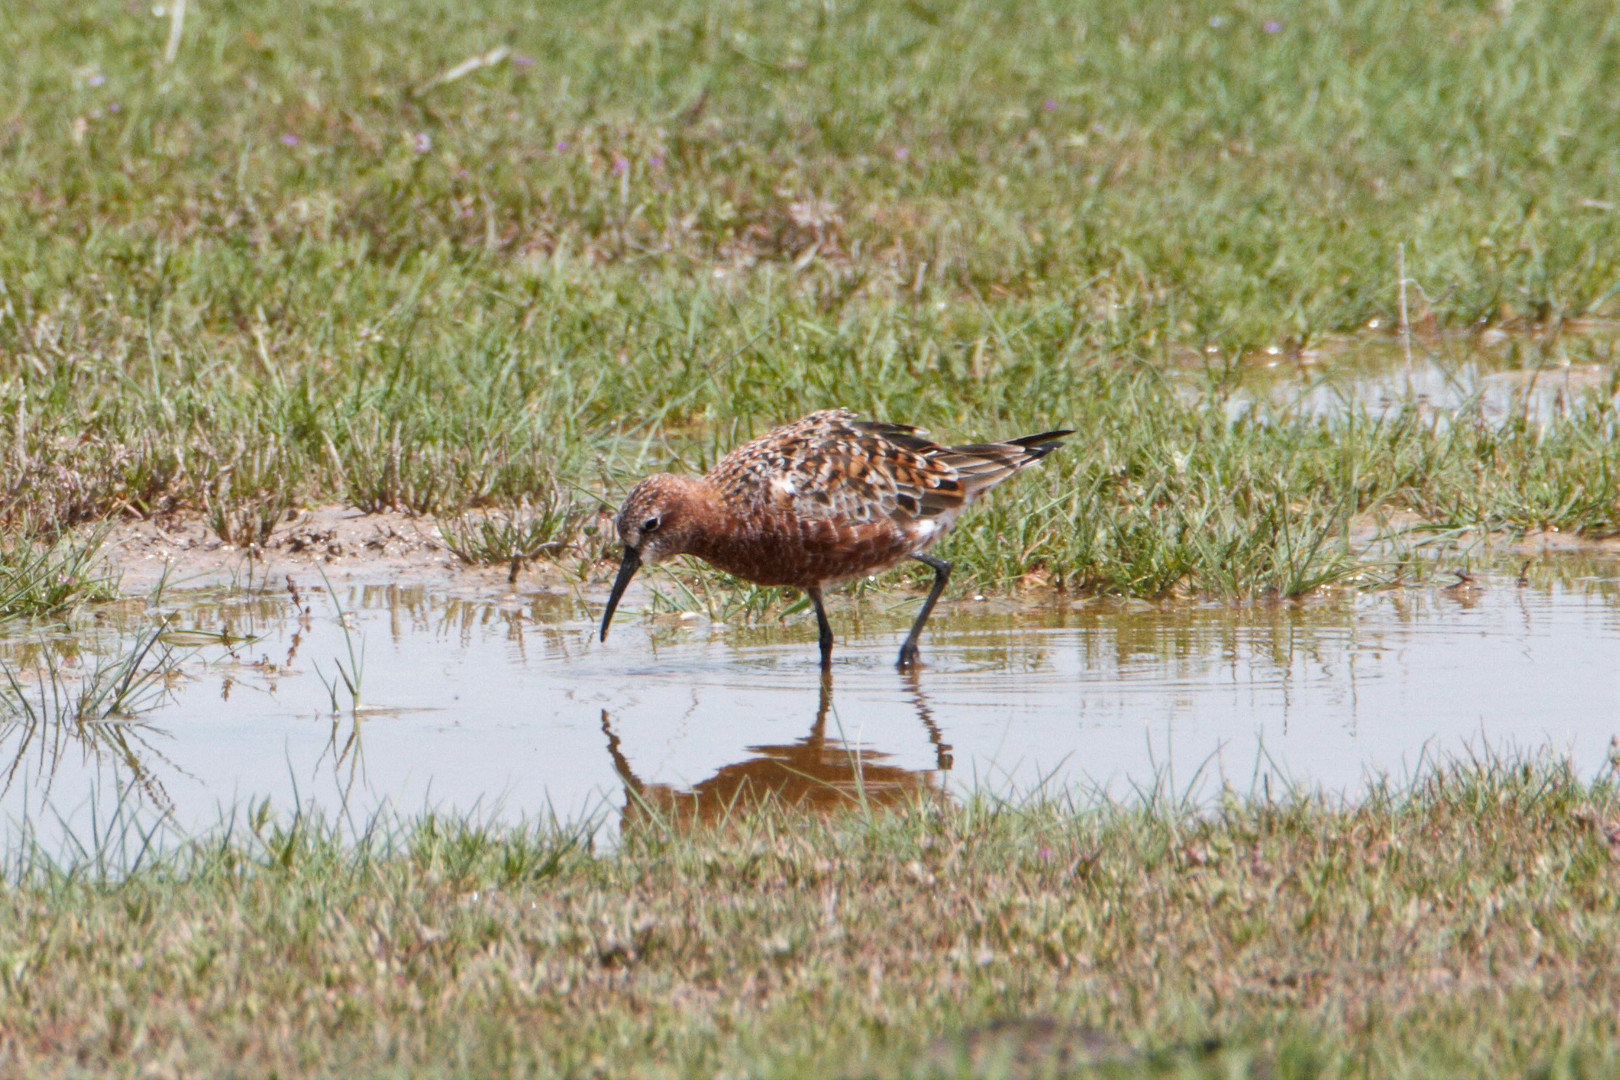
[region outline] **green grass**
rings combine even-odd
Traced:
[[[105,566],[101,547],[104,537],[99,531],[53,543],[41,543],[25,528],[18,533],[0,537],[0,623],[23,618],[56,617],[70,612],[83,605],[116,597],[118,582]]]
[[[440,534],[446,547],[465,563],[476,566],[496,564],[510,565],[509,580],[515,581],[524,563],[565,548],[579,526],[579,514],[568,495],[553,488],[544,504],[532,505],[524,498],[516,509],[506,512],[475,512],[439,521]]]
[[[743,813],[718,830],[672,831],[642,813],[616,852],[593,851],[588,831],[552,825],[496,828],[439,817],[372,826],[344,840],[335,824],[250,810],[215,835],[175,844],[118,815],[66,861],[21,844],[11,854],[0,899],[0,1061],[8,1072],[37,1076],[238,1075],[318,1076],[913,1077],[957,1075],[953,1039],[997,1020],[1044,1018],[1087,1027],[1150,1056],[1103,1071],[1112,1076],[1614,1076],[1619,928],[1610,783],[1584,784],[1559,765],[1486,760],[1441,769],[1409,787],[1375,782],[1351,805],[1310,795],[1223,797],[1199,810],[1154,789],[1127,806],[1085,799],[912,804],[815,818],[766,810]]]
[[[1346,543],[1346,521],[1410,511],[1440,528],[1620,532],[1613,382],[1546,424],[1410,411],[1322,420],[1265,407],[1231,422],[1223,396],[1262,347],[1287,355],[1398,317],[1397,250],[1404,251],[1410,319],[1428,342],[1505,326],[1525,368],[1612,361],[1620,294],[1620,21],[1610,4],[1385,2],[1238,4],[706,4],[332,3],[191,5],[176,60],[162,62],[169,20],[113,3],[7,5],[0,19],[0,343],[1,519],[49,530],[110,515],[200,512],[232,543],[257,544],[290,508],[323,500],[442,516],[607,498],[653,467],[700,468],[746,433],[836,403],[966,440],[1072,425],[1076,441],[969,520],[944,548],[966,583],[1006,589],[1024,578],[1135,595],[1286,596],[1390,573]],[[559,558],[592,560],[608,547],[598,520]],[[501,44],[506,57],[448,82],[437,77]],[[468,534],[468,551],[511,546]]]

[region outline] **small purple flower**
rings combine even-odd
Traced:
[[[116,102],[112,102],[107,105],[107,113],[116,113],[120,112],[121,108],[120,104]]]
[[[105,84],[106,78],[102,73],[97,73],[90,76],[87,81],[89,86],[93,88],[97,88]]]
[[[1044,103],[1043,107],[1045,111],[1050,112],[1055,111],[1058,106],[1057,102],[1053,99],[1047,99]]]
[[[1277,34],[1282,32],[1283,26],[1279,21],[1273,20],[1268,20],[1263,25],[1264,31],[1268,34]]]
[[[1038,851],[1038,857],[1042,862],[1050,861],[1052,857],[1052,853],[1050,848],[1043,846]]]
[[[296,135],[290,134],[283,134],[280,138],[280,143],[288,148],[295,147],[300,143]]]
[[[570,144],[565,141],[559,141],[555,148],[558,153],[566,153],[570,148]]]
[[[627,160],[621,156],[615,155],[611,169],[613,176],[623,176],[628,172],[629,164]]]
[[[653,155],[649,160],[648,164],[651,168],[656,170],[662,168],[664,164],[664,158],[660,155]]]
[[[895,150],[894,155],[895,160],[903,162],[909,159],[909,151],[903,147]]]
[[[467,170],[464,168],[457,168],[455,175],[457,179],[463,180],[467,179],[469,175]]]
[[[430,136],[424,132],[419,132],[414,135],[412,142],[413,151],[420,155],[428,152],[432,147],[432,141]]]
[[[521,54],[512,56],[512,63],[519,68],[529,68],[534,66],[536,62],[532,56]]]

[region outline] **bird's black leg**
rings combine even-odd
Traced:
[[[830,667],[833,642],[833,634],[825,610],[820,586],[811,586],[805,590],[812,602],[817,617],[819,633],[819,644],[822,668]]]
[[[944,590],[948,581],[952,567],[951,563],[926,554],[913,554],[912,558],[933,568],[935,572],[935,580],[911,630],[901,648],[897,666],[903,668],[914,665],[917,661],[919,637],[923,627]]]

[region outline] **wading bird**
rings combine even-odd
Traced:
[[[933,568],[934,583],[899,653],[900,668],[916,663],[920,633],[948,581],[952,564],[925,553],[979,495],[1057,448],[1067,429],[994,443],[947,447],[930,442],[918,428],[861,420],[848,409],[818,411],[734,449],[701,478],[663,474],[646,477],[629,494],[616,522],[624,551],[601,624],[604,642],[616,607],[638,568],[686,553],[758,585],[799,587],[811,600],[817,617],[821,663],[830,665],[833,637],[823,602],[823,588],[912,558]]]

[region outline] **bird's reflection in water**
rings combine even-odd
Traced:
[[[911,801],[945,797],[945,775],[952,766],[951,747],[945,743],[913,673],[905,675],[921,726],[934,751],[935,768],[917,771],[887,763],[890,754],[848,745],[827,732],[833,685],[831,672],[822,672],[819,703],[809,734],[788,745],[750,746],[751,758],[719,769],[714,775],[688,789],[639,779],[625,754],[608,710],[602,710],[602,724],[612,762],[627,791],[622,823],[627,831],[644,824],[688,826],[721,823],[735,814],[766,805],[821,814],[859,806],[892,806]]]

